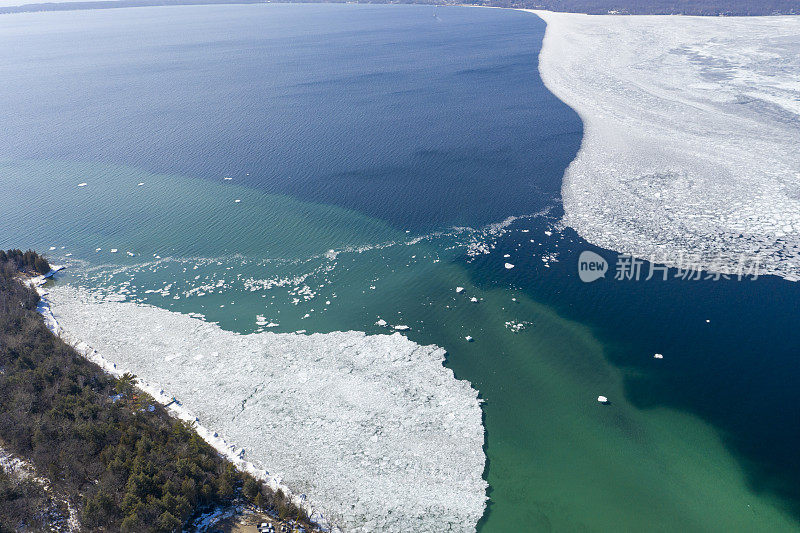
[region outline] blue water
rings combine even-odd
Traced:
[[[201,313],[226,329],[256,332],[258,314],[281,324],[274,331],[384,330],[374,325],[378,316],[411,326],[410,339],[447,348],[449,367],[480,390],[484,403],[490,504],[480,530],[770,531],[797,529],[800,471],[796,450],[800,434],[800,396],[796,390],[800,336],[800,285],[772,278],[743,282],[617,282],[608,278],[586,286],[576,277],[576,255],[590,247],[614,264],[615,254],[591,247],[559,222],[561,175],[581,144],[580,118],[544,88],[536,67],[545,24],[532,14],[501,10],[428,6],[226,5],[35,13],[0,16],[0,193],[0,246],[42,249],[55,261],[70,261],[66,279],[176,311]],[[547,215],[518,219],[500,232],[482,225],[550,208]],[[454,294],[456,285],[481,298],[477,305]],[[597,394],[612,397],[612,405],[598,408]],[[508,328],[511,321],[526,323],[518,334]],[[473,255],[476,242],[489,254]],[[267,282],[300,280],[274,287]]]
[[[48,34],[30,47],[28,35],[0,37],[10,62],[0,67],[6,113],[0,136],[4,156],[19,159],[59,159],[122,164],[155,172],[184,174],[216,180],[224,176],[266,192],[288,194],[307,200],[351,208],[400,228],[419,230],[456,224],[480,224],[535,211],[560,195],[560,173],[580,143],[581,125],[575,114],[545,89],[537,74],[537,60],[545,24],[535,16],[497,11],[403,6],[364,6],[353,10],[334,6],[281,5],[277,6],[214,6],[128,10],[126,18],[136,22],[121,27],[119,12],[43,14],[29,20],[55,21],[57,27],[37,26],[32,32]],[[60,23],[69,17],[92,38],[79,39]]]

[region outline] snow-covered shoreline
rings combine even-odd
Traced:
[[[268,485],[274,490],[280,489],[297,505],[305,510],[314,522],[326,529],[338,529],[315,509],[306,498],[293,493],[289,487],[283,484],[265,470],[243,459],[241,455],[242,451],[215,432],[201,425],[198,418],[187,409],[173,396],[167,395],[164,390],[156,385],[138,380],[137,387],[153,397],[155,401],[167,408],[168,412],[174,417],[192,424],[197,432],[203,439],[241,471],[247,472]],[[52,270],[47,276],[38,276],[31,279],[31,284],[36,288],[41,300],[36,309],[43,317],[46,327],[57,336],[72,346],[87,359],[101,367],[107,373],[115,377],[121,377],[124,373],[113,363],[106,359],[87,343],[75,338],[62,330],[52,311],[48,297],[49,292],[41,287],[45,281],[61,268]]]
[[[592,244],[674,266],[692,264],[714,272],[736,272],[742,260],[760,271],[796,280],[800,274],[800,123],[800,17],[750,17],[600,16],[532,11],[548,23],[539,63],[541,77],[550,90],[579,114],[585,126],[581,149],[565,173],[562,191],[566,223]]]
[[[239,467],[294,496],[317,522],[334,524],[346,531],[438,531],[447,526],[453,531],[474,531],[485,505],[483,430],[478,394],[466,381],[456,380],[451,371],[443,366],[444,350],[434,346],[419,346],[399,334],[369,336],[358,331],[308,335],[265,333],[238,335],[201,320],[158,308],[101,297],[71,286],[54,286],[45,291],[41,310],[50,326],[88,358],[116,376],[129,371],[138,376],[142,388],[182,419],[195,422],[200,435]]]

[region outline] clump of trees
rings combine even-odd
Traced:
[[[8,262],[12,263],[17,270],[29,273],[47,274],[51,269],[47,260],[35,252],[31,250],[24,252],[18,249],[13,249],[6,251],[0,250],[0,264]]]
[[[0,533],[9,533],[20,530],[43,531],[47,529],[48,523],[52,518],[64,519],[67,514],[66,510],[60,509],[54,509],[55,505],[41,484],[30,478],[10,473],[0,469]]]
[[[36,253],[14,250],[0,254],[0,438],[8,449],[33,464],[39,474],[48,477],[52,488],[68,498],[79,511],[84,528],[93,530],[122,531],[179,531],[204,508],[230,504],[241,497],[283,518],[293,518],[309,526],[308,517],[279,491],[274,492],[248,474],[240,472],[197,435],[191,426],[169,416],[165,409],[136,387],[136,377],[127,374],[116,380],[79,354],[47,329],[36,309],[39,294],[19,281],[19,270],[50,268]],[[37,504],[35,492],[6,490],[0,477],[0,524],[19,515]],[[6,509],[18,509],[6,517]]]

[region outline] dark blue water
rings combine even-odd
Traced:
[[[772,276],[721,277],[703,272],[700,280],[682,279],[678,269],[669,269],[666,281],[658,269],[651,280],[645,280],[652,265],[643,261],[641,279],[615,279],[618,254],[588,244],[570,229],[545,240],[548,250],[558,245],[559,261],[546,269],[536,255],[536,245],[512,235],[501,240],[496,253],[512,252],[517,268],[509,273],[494,258],[482,257],[466,265],[476,283],[487,287],[502,286],[522,290],[537,302],[546,303],[565,317],[590,327],[594,335],[603,342],[606,358],[623,372],[626,398],[644,411],[667,407],[694,414],[721,430],[724,444],[740,463],[749,488],[756,493],[780,497],[787,511],[800,519],[800,356],[800,284]],[[610,265],[605,278],[586,284],[578,278],[578,255],[586,249],[602,255]],[[530,231],[540,234],[547,224],[539,222]],[[653,353],[664,353],[664,360],[653,360]],[[631,428],[631,439],[638,439],[635,428]]]
[[[400,6],[373,6],[350,9],[327,5],[275,5],[140,9],[112,12],[41,14],[45,21],[75,17],[75,26],[91,32],[93,39],[79,39],[62,24],[40,24],[34,32],[47,32],[47,39],[10,35],[0,41],[25,68],[1,66],[3,110],[0,155],[20,159],[58,159],[123,164],[148,170],[220,179],[225,175],[260,190],[351,208],[406,229],[422,230],[456,224],[480,224],[534,211],[560,197],[560,175],[579,145],[582,128],[577,116],[545,89],[538,75],[537,62],[545,25],[538,17],[523,13],[488,10]]]

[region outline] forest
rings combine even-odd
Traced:
[[[37,475],[47,479],[52,489],[77,509],[84,530],[178,532],[194,517],[205,510],[246,501],[283,519],[294,518],[311,529],[307,516],[280,491],[274,492],[248,474],[240,472],[197,435],[191,426],[170,416],[163,407],[136,387],[136,377],[127,374],[116,380],[49,331],[36,309],[40,298],[37,291],[22,282],[26,274],[50,271],[46,260],[34,252],[0,251],[0,447],[33,464]],[[40,510],[48,496],[29,481],[15,480],[0,469],[0,531],[41,530],[47,519]]]

